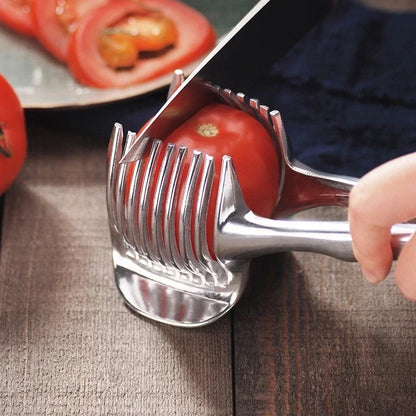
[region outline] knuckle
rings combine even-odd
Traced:
[[[359,181],[351,190],[349,198],[349,204],[348,209],[350,218],[354,220],[358,220],[366,218],[368,214],[369,194]]]

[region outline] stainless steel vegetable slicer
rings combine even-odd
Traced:
[[[348,222],[288,220],[287,215],[303,209],[324,205],[347,205],[349,191],[356,179],[318,172],[299,162],[292,154],[279,112],[268,108],[250,95],[250,85],[263,68],[294,42],[295,36],[280,43],[279,31],[286,30],[297,11],[294,3],[284,2],[260,1],[185,81],[179,70],[175,74],[168,100],[140,135],[128,131],[125,141],[122,125],[115,123],[108,150],[107,201],[116,284],[125,302],[135,311],[154,320],[177,326],[196,327],[213,322],[230,310],[241,296],[247,283],[250,260],[265,253],[299,250],[325,254],[347,261],[354,261]],[[224,155],[221,167],[214,167],[213,158],[202,149],[188,149],[183,146],[167,145],[166,150],[161,151],[162,140],[180,124],[206,104],[220,101],[252,115],[268,129],[280,159],[281,181],[275,219],[263,218],[254,214],[245,203],[231,156]],[[392,246],[396,255],[416,229],[414,225],[402,224],[392,228]],[[216,199],[215,229],[207,231],[206,212],[210,198]],[[218,195],[212,192],[213,171],[221,169]],[[208,248],[207,233],[214,231],[214,254]],[[191,156],[191,166],[185,172],[184,159],[188,152]],[[185,179],[185,188],[179,186],[181,174]],[[276,17],[284,26],[276,29]],[[155,165],[162,166],[156,176]]]

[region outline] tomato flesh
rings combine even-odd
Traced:
[[[133,67],[136,63],[140,52],[154,52],[161,51],[169,46],[173,46],[177,38],[177,31],[174,22],[166,17],[161,13],[146,13],[142,15],[132,15],[125,18],[120,22],[111,27],[103,30],[98,39],[98,48],[101,55],[106,64],[115,69],[122,68]]]
[[[31,15],[31,0],[2,0],[0,3],[0,21],[2,22],[15,31],[27,36],[34,36],[34,30]]]
[[[76,28],[76,23],[78,19],[82,16],[82,10],[78,10],[77,6],[78,2],[71,0],[57,0],[56,4],[55,13],[57,19],[60,24],[65,32],[69,33],[73,32]]]
[[[151,12],[144,15],[129,16],[125,20],[116,26],[121,31],[129,34],[134,38],[139,51],[158,51],[175,44],[178,36],[178,32],[174,21],[163,14],[163,12]]]
[[[59,60],[65,62],[67,59],[68,46],[70,34],[74,32],[85,15],[95,8],[112,0],[32,0],[32,14],[36,37],[46,50]]]
[[[269,132],[259,121],[242,111],[221,103],[213,103],[204,107],[181,125],[164,140],[161,155],[169,143],[188,147],[180,188],[182,195],[186,174],[189,168],[193,150],[198,150],[213,156],[215,165],[214,177],[209,205],[207,213],[207,232],[208,246],[212,256],[214,256],[213,243],[213,232],[215,225],[216,196],[218,192],[222,159],[225,154],[231,156],[246,203],[251,210],[258,215],[265,217],[272,217],[279,195],[280,171],[280,164],[277,151]],[[177,224],[179,220],[180,200],[176,209]],[[160,163],[156,168],[155,179],[160,169]]]
[[[6,79],[0,75],[0,173],[0,194],[5,192],[16,178],[23,164],[26,157],[27,145],[25,122],[23,110],[19,102],[18,98],[13,89]]]
[[[134,38],[128,34],[116,32],[115,33],[109,32],[111,33],[104,33],[99,37],[97,46],[101,56],[108,66],[115,69],[122,68],[128,68],[134,66],[137,60],[138,52]]]
[[[100,7],[89,13],[80,23],[77,29],[70,37],[68,64],[74,77],[79,81],[90,86],[101,88],[120,87],[141,83],[171,72],[193,62],[209,51],[215,44],[216,36],[212,27],[205,17],[195,10],[184,4],[173,0],[142,0],[137,3],[130,0],[112,0],[111,2]],[[146,16],[150,10],[159,12],[166,18],[172,21],[177,31],[177,37],[173,46],[159,54],[139,58],[128,70],[118,70],[106,63],[101,54],[97,45],[97,40],[106,29],[116,26],[130,16]]]

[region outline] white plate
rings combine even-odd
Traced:
[[[0,26],[0,72],[10,83],[14,88],[24,108],[39,109],[76,107],[111,102],[141,95],[169,84],[171,79],[170,74],[145,83],[125,88],[103,90],[85,87],[75,81],[64,64],[59,62],[49,55],[38,43],[35,39],[26,38]],[[199,1],[198,2],[186,1],[193,6],[198,3],[199,9],[206,14],[220,36],[229,31],[256,2],[255,0],[228,0],[224,4],[223,0]],[[186,74],[190,72],[197,62],[183,69]]]
[[[35,40],[22,37],[0,26],[0,72],[14,88],[24,108],[54,108],[90,105],[114,101],[140,95],[169,84],[171,78],[170,74],[148,82],[125,88],[111,89],[98,89],[86,87],[80,84],[73,78],[64,64],[59,62],[49,55]],[[184,69],[184,73],[189,73],[194,64]]]

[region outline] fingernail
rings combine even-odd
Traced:
[[[367,269],[362,267],[361,269],[364,276],[368,281],[374,284],[378,283],[384,279],[382,278],[373,272]]]

